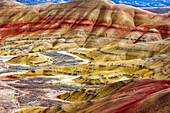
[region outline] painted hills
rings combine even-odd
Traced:
[[[92,0],[94,1],[86,0],[73,0],[69,2],[62,4],[45,4],[33,6],[28,6],[24,8],[19,8],[5,9],[0,11],[1,16],[0,22],[1,48],[1,55],[5,55],[26,54],[30,52],[38,52],[52,50],[65,50],[79,48],[79,47],[94,48],[103,47],[108,44],[116,42],[116,45],[123,43],[124,44],[144,42],[155,40],[165,39],[169,37],[169,13],[160,15],[129,6],[123,5],[117,5],[110,1],[104,0]]]
[[[16,8],[22,8],[27,6],[23,4],[13,0],[0,0],[0,9],[6,9],[7,7],[7,9],[15,7]]]
[[[69,112],[73,113],[80,112],[84,112],[121,113],[127,111],[131,113],[137,113],[150,112],[154,113],[161,112],[168,112],[170,104],[169,100],[170,88],[169,82],[170,74],[170,17],[170,13],[160,14],[154,13],[130,6],[114,3],[109,0],[71,0],[70,2],[58,4],[50,3],[31,6],[26,6],[22,7],[6,5],[6,8],[0,9],[0,56],[7,57],[14,56],[7,61],[0,63],[4,64],[8,63],[8,70],[20,71],[25,69],[25,73],[10,73],[0,76],[1,81],[9,86],[12,91],[21,93],[13,95],[17,104],[15,109],[10,108],[9,111],[15,111],[19,113],[46,113]],[[26,100],[20,100],[21,97],[26,98],[30,97],[29,106],[25,104]],[[66,103],[58,104],[54,104],[55,100]],[[61,94],[59,86],[67,93]],[[32,100],[32,96],[37,97],[39,100]],[[2,6],[8,4],[5,2],[1,2]],[[55,85],[57,89],[51,88],[51,85]],[[36,88],[40,85],[44,85],[40,89]],[[5,106],[1,108],[5,112]],[[20,67],[16,67],[17,63]],[[66,89],[69,85],[70,89]],[[26,65],[28,67],[21,67]],[[28,108],[21,110],[21,108]]]

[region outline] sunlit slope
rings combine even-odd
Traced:
[[[17,55],[26,54],[30,52],[37,52],[51,50],[66,50],[73,49],[81,47],[90,48],[94,48],[103,47],[108,44],[117,45],[139,43],[162,40],[170,37],[170,33],[169,29],[170,21],[169,14],[164,14],[160,15],[156,14],[137,8],[125,5],[118,5],[108,0],[73,0],[69,2],[61,4],[44,4],[32,6],[28,6],[23,8],[12,8],[4,9],[0,10],[0,36],[1,38],[0,47],[1,52],[0,55]]]
[[[93,84],[106,84],[115,82],[128,79],[138,78],[153,79],[160,80],[167,79],[170,77],[169,75],[170,71],[169,67],[170,63],[170,58],[169,53],[170,51],[169,47],[170,45],[170,41],[166,40],[161,41],[151,42],[150,42],[142,44],[143,43],[136,44],[132,44],[116,46],[110,46],[105,48],[93,50],[88,52],[80,52],[76,51],[70,52],[81,57],[85,59],[89,59],[91,62],[87,64],[81,64],[73,66],[56,66],[38,69],[24,74],[18,75],[11,75],[12,77],[19,78],[34,76],[53,76],[60,75],[81,76],[78,78],[74,79],[75,83],[86,84],[92,85]]]
[[[19,64],[34,65],[47,65],[52,64],[53,60],[53,59],[47,56],[41,55],[43,54],[40,54],[36,53],[38,54],[32,53],[30,54],[24,55],[20,55],[16,57],[11,59],[8,61],[6,62],[8,63],[15,64]]]
[[[50,99],[71,102],[73,103],[58,106],[51,104],[45,100],[43,105],[31,101],[36,108],[21,109],[29,106],[22,106],[17,108],[20,113],[56,113],[61,112],[82,113],[86,112],[89,113],[121,113],[125,112],[134,113],[153,113],[158,112],[163,113],[168,111],[169,107],[170,69],[170,17],[169,13],[165,14],[156,14],[137,8],[125,5],[118,5],[108,0],[73,0],[67,3],[57,4],[50,3],[32,6],[26,6],[13,1],[4,2],[0,2],[0,6],[5,6],[5,8],[0,7],[0,56],[7,56],[12,55],[10,60],[6,63],[1,61],[2,73],[1,79],[11,82],[10,84],[15,80],[28,80],[30,84],[26,93],[31,91],[33,87],[31,83],[35,82],[36,86],[43,85],[44,88],[55,85],[58,87],[51,90],[47,89],[53,95]],[[66,90],[72,92],[60,93],[60,85],[74,87],[78,86],[77,90]],[[25,74],[7,73],[15,69],[15,72],[20,71],[25,71]],[[40,82],[38,78],[45,79],[49,79],[49,82]],[[16,85],[15,89],[20,87]],[[22,99],[26,104],[26,100]],[[17,4],[12,6],[12,3]],[[46,98],[44,95],[39,95]]]
[[[16,113],[28,113],[32,112],[37,113],[58,113],[62,112],[81,113],[98,113],[96,112],[105,113],[120,113],[124,112],[137,113],[147,112],[145,113],[167,112],[169,109],[170,104],[169,100],[170,96],[169,85],[169,80],[159,80],[161,81],[152,80],[146,79],[148,80],[141,80],[136,79],[132,80],[128,80],[115,83],[102,88],[96,89],[85,89],[74,91],[69,94],[65,94],[63,95],[67,100],[76,101],[80,101],[70,104],[69,104],[47,108],[43,107],[38,107],[26,109],[24,109]],[[89,101],[84,101],[87,100]]]
[[[15,8],[23,8],[27,6],[23,4],[14,0],[1,0],[0,3],[0,10],[4,9]]]

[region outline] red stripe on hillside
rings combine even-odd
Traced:
[[[4,30],[2,29],[0,32],[1,36],[3,37],[7,36],[11,34],[15,35],[19,34],[23,32],[25,33],[26,32],[30,33],[31,32],[35,32],[41,30],[39,31],[46,30],[55,30],[60,29],[62,25],[71,25],[75,24],[73,25],[84,27],[93,26],[95,20],[89,19],[83,19],[67,18],[52,18],[54,19],[48,18],[40,18],[42,19],[38,22],[21,23],[12,23],[0,25],[0,28],[5,28],[4,29]],[[55,20],[55,21],[60,23],[60,25],[58,26],[46,28],[38,28],[36,29],[30,27],[34,26],[39,25],[43,26],[46,25],[51,25],[55,23],[49,23],[52,21],[54,20]],[[110,24],[110,22],[106,21],[100,21],[102,20],[95,22],[101,25],[96,25],[93,27],[108,27],[108,26],[104,24]],[[116,23],[114,23],[115,25],[124,26],[128,27],[128,25]],[[114,27],[116,26],[110,26],[110,28],[120,29],[124,29],[125,28]],[[27,26],[30,28],[25,29],[21,29],[19,28],[23,26]],[[66,22],[68,21],[72,21],[70,20],[75,21],[74,23],[70,22]],[[46,20],[48,22],[42,22]],[[58,21],[62,20],[62,22],[60,22]],[[87,23],[89,24],[84,24]],[[82,22],[86,22],[84,23]],[[77,22],[79,23],[76,23]],[[102,25],[103,24],[105,25]]]
[[[134,105],[141,101],[145,99],[150,95],[154,93],[165,89],[170,88],[170,81],[168,80],[165,80],[161,81],[157,81],[153,82],[156,84],[154,86],[150,86],[152,87],[144,91],[139,91],[138,93],[142,93],[142,95],[140,95],[138,100],[135,100],[121,106],[115,109],[113,109],[107,112],[108,113],[124,113],[129,112],[127,113],[131,113],[135,112],[133,111],[133,107],[136,106]],[[135,88],[135,86],[139,87],[140,86],[136,85],[132,87]],[[126,89],[125,87],[126,90],[124,90],[125,92],[128,88]],[[153,88],[155,87],[157,86],[157,88]],[[135,94],[137,95],[139,94]]]
[[[126,90],[127,90],[137,87],[142,86],[153,83],[158,83],[162,84],[163,82],[163,84],[167,83],[170,88],[170,80],[150,80],[145,82],[144,82],[136,84],[137,85],[130,86],[120,90],[116,92],[113,92],[113,94],[118,93],[120,93]]]

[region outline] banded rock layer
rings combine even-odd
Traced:
[[[87,64],[81,64],[73,66],[56,66],[38,69],[24,74],[10,75],[9,77],[17,78],[21,78],[33,76],[50,76],[61,75],[78,76],[78,78],[74,79],[75,84],[95,85],[113,83],[119,81],[128,79],[141,78],[150,79],[148,78],[159,80],[167,79],[170,77],[169,75],[170,71],[169,67],[170,63],[170,59],[169,55],[170,49],[169,50],[170,45],[170,41],[168,40],[162,40],[164,41],[159,41],[144,43],[123,45],[117,46],[112,46],[100,49],[92,50],[88,52],[70,51],[70,53],[74,54],[81,57],[81,58],[88,59],[91,61]]]
[[[52,64],[53,59],[47,56],[41,55],[43,54],[39,54],[31,53],[33,54],[24,55],[20,55],[16,57],[11,59],[12,60],[7,61],[7,63],[15,64],[19,64],[34,65],[47,65]]]
[[[127,112],[132,113],[165,112],[169,112],[170,74],[170,26],[170,18],[169,13],[165,14],[156,14],[137,8],[125,5],[118,5],[108,0],[73,0],[67,3],[57,4],[44,4],[32,6],[18,7],[12,7],[0,9],[0,56],[7,56],[12,55],[15,57],[6,62],[14,64],[28,64],[30,68],[25,67],[20,69],[28,69],[24,74],[9,74],[0,76],[3,82],[9,85],[16,103],[17,103],[14,110],[18,109],[17,113],[48,113],[69,112],[73,113],[80,112],[87,112],[94,113],[98,112],[105,113],[118,113]],[[25,95],[19,94],[15,97],[15,89]],[[4,110],[8,104],[0,103],[6,106],[1,108]],[[9,68],[4,70],[16,69],[11,67],[11,64]],[[6,63],[1,62],[3,67]],[[24,104],[29,102],[29,106]],[[5,103],[10,103],[10,99],[9,100]],[[21,98],[30,98],[25,100]],[[22,109],[28,107],[34,108]],[[34,98],[38,95],[38,99]]]
[[[29,109],[24,109],[16,113],[28,113],[32,112],[37,113],[58,113],[62,112],[77,113],[81,113],[85,112],[90,113],[98,113],[96,112],[105,113],[122,113],[126,112],[131,113],[151,113],[168,112],[170,104],[169,99],[170,95],[169,86],[169,80],[160,81],[150,80],[140,80],[134,79],[136,80],[131,80],[119,82],[114,84],[112,84],[103,88],[95,89],[85,89],[80,91],[76,91],[71,93],[71,96],[66,96],[67,98],[75,100],[76,97],[78,101],[83,98],[84,100],[88,100],[90,101],[83,101],[74,103],[70,104],[67,104],[60,106],[45,108],[47,107],[37,107]],[[101,97],[98,99],[95,98]],[[91,99],[95,99],[94,100],[89,100]]]
[[[32,6],[28,6],[23,8],[12,8],[0,10],[0,32],[1,40],[0,44],[1,48],[1,52],[0,55],[15,55],[26,54],[30,52],[36,52],[52,50],[66,50],[78,48],[80,47],[93,48],[103,47],[111,43],[114,45],[130,44],[142,42],[155,41],[165,39],[170,37],[170,33],[169,29],[170,21],[169,14],[156,14],[137,8],[125,5],[118,5],[108,0],[73,0],[69,2],[61,4],[44,4]]]

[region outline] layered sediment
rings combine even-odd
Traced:
[[[0,13],[1,14],[0,21],[1,51],[0,55],[17,55],[26,54],[30,52],[37,52],[53,50],[66,50],[73,49],[81,47],[90,48],[94,48],[103,47],[111,43],[115,43],[116,45],[125,44],[142,43],[144,42],[161,40],[170,37],[169,32],[169,14],[157,14],[153,13],[129,6],[125,5],[118,5],[108,1],[102,0],[92,1],[84,0],[86,1],[74,0],[67,3],[61,4],[45,4],[33,6],[29,6],[22,8],[17,9],[15,8],[1,10]]]
[[[19,113],[44,113],[69,112],[73,113],[80,112],[96,112],[107,113],[128,112],[132,113],[153,112],[167,112],[170,105],[169,101],[170,84],[169,86],[170,68],[170,13],[160,14],[154,13],[130,6],[120,4],[116,4],[108,0],[71,0],[70,2],[58,4],[50,3],[31,6],[24,6],[13,1],[4,1],[0,3],[7,8],[0,8],[0,56],[4,56],[3,58],[10,56],[10,60],[2,60],[0,66],[1,82],[2,91],[9,90],[12,94],[11,98],[6,99],[7,101],[2,101],[0,104],[5,106],[0,107],[4,113],[8,103],[17,103],[13,107],[7,109],[7,112],[15,111]],[[8,73],[8,71],[13,71],[17,72],[23,69],[24,73]],[[4,95],[0,95],[0,99],[3,98]],[[30,105],[26,105],[27,101]]]

